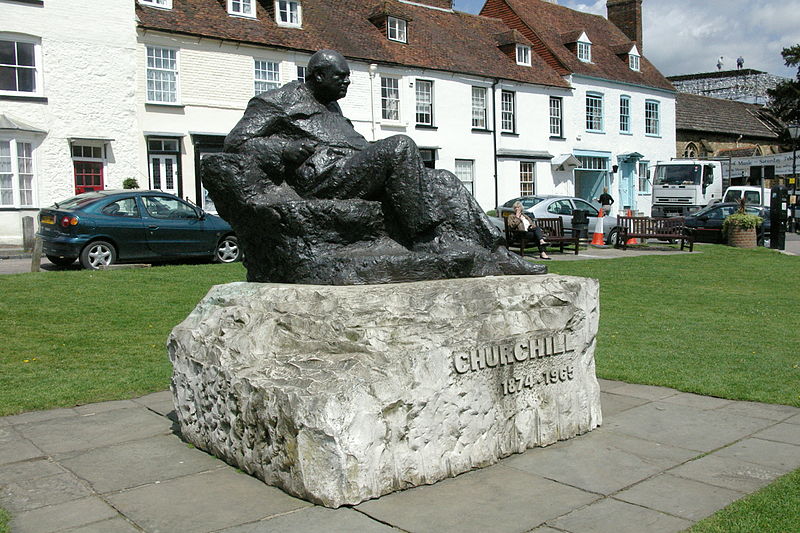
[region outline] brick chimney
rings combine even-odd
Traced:
[[[607,0],[607,19],[614,24],[630,39],[636,43],[639,53],[643,55],[642,22],[642,0]]]

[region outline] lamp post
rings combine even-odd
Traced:
[[[797,227],[797,185],[796,162],[796,151],[797,139],[800,138],[800,123],[790,123],[787,128],[792,139],[793,151],[792,182],[792,217],[789,231],[795,231]]]

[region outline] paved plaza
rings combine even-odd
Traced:
[[[554,532],[677,532],[800,466],[800,408],[726,400],[678,392],[672,389],[601,380],[604,422],[601,428],[571,440],[508,457],[497,464],[430,485],[390,494],[351,508],[328,509],[294,498],[249,476],[180,440],[170,393],[166,391],[131,400],[109,402],[0,418],[0,504],[12,513],[13,533],[171,533],[214,532],[237,533],[296,532]]]

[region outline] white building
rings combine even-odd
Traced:
[[[0,242],[21,242],[21,218],[87,187],[120,188],[125,178],[135,178],[140,187],[157,188],[177,194],[213,211],[205,196],[198,170],[203,154],[221,151],[225,135],[238,121],[252,95],[302,77],[309,57],[320,48],[335,48],[348,58],[352,71],[349,95],[340,102],[345,114],[368,140],[406,133],[416,141],[429,165],[454,171],[486,210],[523,194],[565,194],[594,199],[606,185],[620,206],[650,212],[645,163],[671,157],[675,147],[674,93],[669,84],[638,52],[640,46],[603,18],[582,14],[539,0],[526,0],[526,4],[566,11],[574,31],[558,35],[560,50],[547,52],[553,43],[536,40],[555,31],[550,26],[529,32],[520,20],[504,20],[501,1],[489,0],[483,11],[494,18],[453,12],[450,0],[336,2],[332,0],[275,0],[267,3],[244,0],[114,0],[101,12],[87,0],[0,0],[3,25],[0,43],[32,42],[37,56],[35,90],[0,91],[0,188],[2,194]],[[584,64],[571,48],[579,39],[590,40],[594,58]],[[86,22],[86,31],[76,32],[62,23],[65,17]],[[4,140],[11,166],[11,184],[2,174]],[[638,72],[627,65],[631,52],[639,59]],[[628,98],[627,119],[620,112],[620,103]],[[620,131],[625,119],[630,131]]]

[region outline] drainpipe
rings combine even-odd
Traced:
[[[373,84],[376,74],[378,65],[374,63],[369,65],[370,87],[371,120],[372,141],[376,141],[376,124],[375,117],[374,94],[374,89]]]
[[[496,87],[499,83],[499,79],[495,77],[492,87],[492,98],[493,138],[493,153],[494,177],[495,207],[499,206],[499,192],[498,169],[497,146],[498,142],[497,138],[496,101]]]

